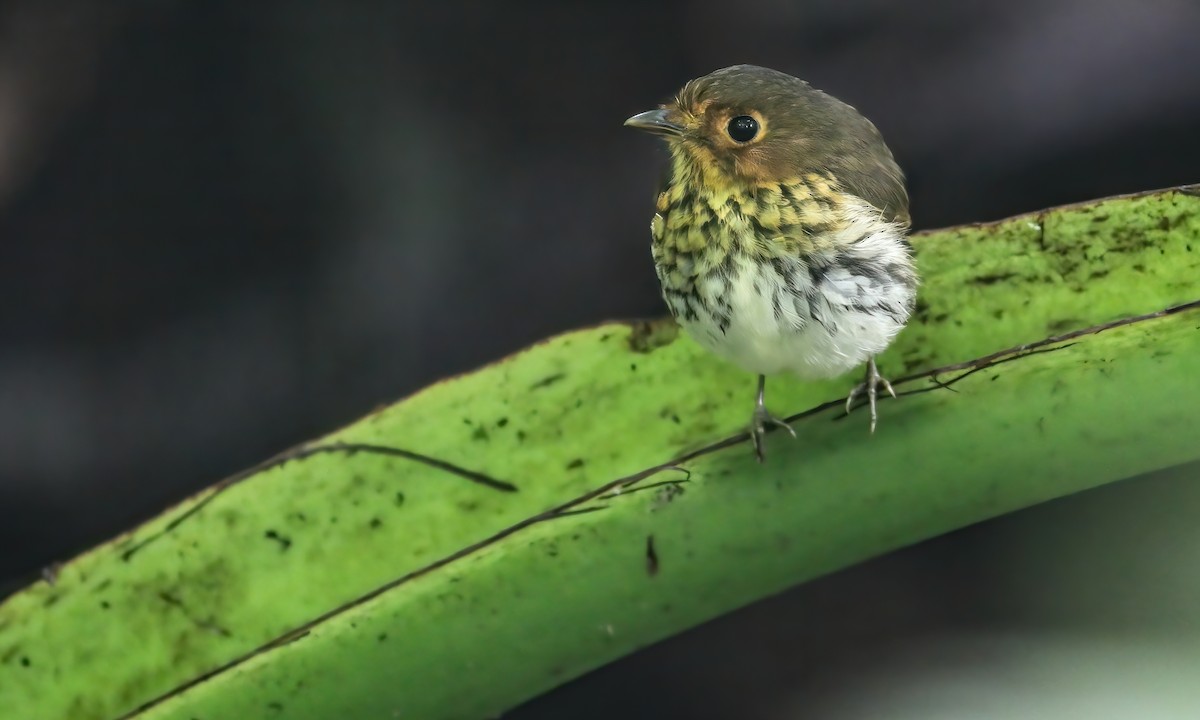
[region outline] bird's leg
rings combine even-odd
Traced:
[[[890,382],[879,373],[873,356],[868,361],[864,382],[855,387],[848,395],[846,403],[846,412],[850,413],[854,401],[859,395],[865,392],[867,396],[870,409],[870,431],[874,433],[877,422],[877,389],[880,385],[895,399],[896,394]]]
[[[796,434],[793,428],[781,419],[774,416],[766,409],[764,401],[765,387],[765,376],[759,374],[756,399],[750,431],[751,438],[757,459],[761,463],[765,460],[764,443],[764,436],[768,426],[777,426],[783,428],[795,439]]]

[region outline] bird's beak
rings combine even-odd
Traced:
[[[674,119],[676,113],[668,109],[658,109],[640,113],[626,120],[623,125],[659,135],[678,136],[683,132],[684,127]]]

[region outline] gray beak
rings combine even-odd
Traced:
[[[671,111],[664,109],[658,109],[640,113],[626,120],[623,125],[658,135],[677,136],[683,132],[683,126],[671,120]]]

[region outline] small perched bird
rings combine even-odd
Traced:
[[[875,126],[852,107],[785,73],[752,65],[736,65],[690,81],[667,104],[629,118],[624,124],[665,138],[671,162],[651,225],[652,253],[666,303],[683,329],[708,350],[759,376],[750,433],[759,462],[764,458],[763,435],[771,424],[795,434],[791,427],[767,411],[764,402],[766,375],[789,371],[804,379],[832,378],[866,362],[866,378],[847,398],[847,413],[860,393],[867,396],[874,433],[878,387],[896,396],[889,382],[879,374],[874,360],[905,325],[914,306],[918,280],[906,235],[910,222],[904,176]]]

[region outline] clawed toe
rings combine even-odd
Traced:
[[[796,434],[793,428],[783,420],[773,415],[766,409],[764,401],[765,385],[765,376],[759,375],[758,380],[758,386],[755,407],[750,426],[750,437],[753,444],[757,460],[761,463],[765,461],[765,453],[764,444],[765,434],[769,426],[780,427],[787,431],[795,439]]]
[[[765,459],[764,443],[766,430],[772,426],[781,428],[788,432],[792,437],[796,438],[795,430],[785,421],[771,414],[763,408],[756,408],[751,424],[750,433],[757,459],[761,464]]]
[[[846,402],[846,412],[848,413],[852,410],[854,401],[862,394],[866,395],[870,411],[870,432],[874,434],[877,424],[877,400],[879,387],[883,388],[891,397],[896,398],[896,394],[890,382],[879,373],[873,357],[868,363],[865,380],[849,392]]]

